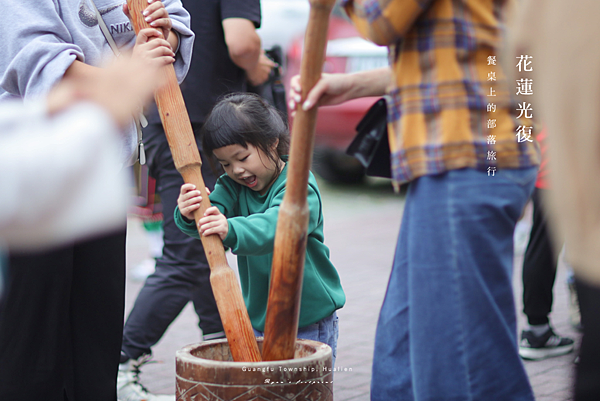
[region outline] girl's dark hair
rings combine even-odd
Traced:
[[[278,159],[289,153],[289,135],[287,126],[278,110],[271,106],[261,97],[252,93],[233,93],[225,96],[217,103],[207,118],[202,130],[203,151],[211,155],[213,150],[227,146],[237,144],[247,148],[249,143],[264,152],[270,160],[277,164]],[[269,150],[277,140],[279,141],[277,147],[277,156]]]

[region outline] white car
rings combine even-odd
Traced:
[[[269,49],[275,45],[279,45],[283,49],[283,53],[286,54],[289,45],[295,38],[304,34],[309,18],[310,6],[308,0],[261,0],[261,8],[262,18],[261,27],[257,31],[262,40],[262,48]]]

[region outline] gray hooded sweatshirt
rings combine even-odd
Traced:
[[[101,66],[113,57],[112,51],[100,28],[90,0],[13,0],[3,2],[0,12],[0,85],[0,102],[9,98],[32,98],[44,95],[61,79],[68,68],[76,59],[93,66]],[[194,35],[190,28],[190,16],[183,7],[180,0],[162,0],[173,23],[173,30],[179,34],[180,46],[176,56],[175,68],[179,83],[185,78],[190,64]],[[119,49],[132,48],[135,42],[135,33],[132,25],[122,10],[124,0],[94,0]],[[123,153],[125,158],[133,152],[136,142],[135,126],[132,124],[125,140]]]

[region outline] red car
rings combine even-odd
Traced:
[[[321,107],[319,111],[316,126],[314,166],[316,172],[324,178],[332,182],[353,183],[362,181],[364,174],[364,170],[357,160],[345,154],[346,149],[356,134],[355,128],[368,109],[378,98],[371,97],[352,100],[340,105]],[[361,38],[356,30],[348,20],[341,16],[343,12],[336,8],[330,20],[326,58],[323,72],[334,73],[355,72],[388,66],[387,48],[378,46]],[[303,42],[301,37],[293,41],[287,52],[286,84],[289,88],[289,80],[295,75],[299,74]]]

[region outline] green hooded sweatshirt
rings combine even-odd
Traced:
[[[209,196],[212,205],[217,207],[227,217],[229,232],[223,243],[237,255],[242,292],[253,327],[257,330],[264,331],[275,235],[278,215],[284,196],[287,177],[287,163],[278,178],[264,195],[236,182],[225,174],[219,178],[213,191]],[[309,221],[299,322],[300,328],[313,324],[330,315],[345,304],[345,297],[337,271],[329,259],[329,249],[324,245],[322,202],[317,184],[313,174],[309,173],[308,193]],[[185,234],[200,239],[194,222],[187,221],[176,207],[175,212],[175,223]]]

